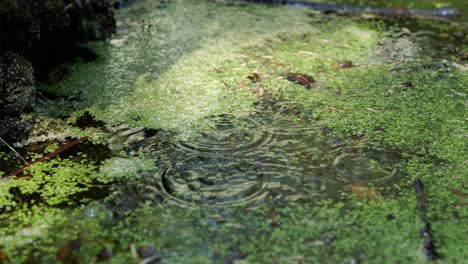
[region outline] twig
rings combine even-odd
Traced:
[[[423,224],[423,228],[421,230],[421,235],[423,239],[423,250],[422,248],[423,253],[428,259],[433,260],[437,259],[438,255],[435,246],[433,236],[433,232],[429,220],[427,216],[427,209],[426,200],[423,183],[420,179],[416,179],[413,184],[416,193],[417,205],[417,209],[419,212],[420,217]]]
[[[33,161],[33,162],[27,164],[21,168],[7,175],[7,177],[13,176],[17,176],[24,172],[25,169],[36,163],[43,162],[47,160],[49,160],[74,147],[79,144],[88,140],[88,137],[82,137],[63,146],[53,152]]]
[[[23,163],[27,165],[28,163],[17,151],[2,138],[0,136],[0,141],[5,145],[12,151],[14,152],[17,157],[23,161]]]

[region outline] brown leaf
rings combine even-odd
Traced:
[[[56,256],[56,260],[59,262],[65,263],[69,263],[71,260],[73,252],[79,250],[80,246],[80,241],[78,240],[70,240],[57,252]]]
[[[4,252],[0,250],[0,263],[8,263],[8,256]]]
[[[315,82],[315,80],[311,76],[303,74],[295,73],[288,73],[286,77],[288,80],[297,84],[299,84],[305,87],[306,88],[310,89],[311,87]]]
[[[251,80],[253,82],[259,82],[261,79],[260,75],[257,73],[253,73],[250,75],[246,77]]]

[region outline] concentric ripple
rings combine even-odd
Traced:
[[[370,183],[383,181],[395,178],[400,175],[400,166],[394,162],[393,157],[390,155],[368,150],[362,150],[364,151],[356,152],[344,153],[336,157],[333,163],[333,168],[341,179],[340,180],[366,183]]]
[[[205,131],[202,136],[195,140],[190,142],[184,142],[179,144],[179,148],[183,149],[190,152],[199,153],[207,153],[223,155],[226,154],[241,153],[247,153],[251,151],[255,151],[260,148],[271,140],[271,134],[266,133],[264,126],[261,122],[252,118],[246,118],[241,120],[226,116],[222,116],[219,121],[216,128]]]
[[[155,190],[157,195],[184,207],[196,204],[219,207],[247,204],[258,204],[266,199],[295,200],[311,201],[325,197],[337,197],[353,182],[386,184],[386,180],[396,180],[400,174],[400,168],[394,156],[368,148],[346,148],[343,143],[335,144],[337,140],[325,135],[310,121],[286,120],[274,115],[257,114],[243,119],[226,116],[220,117],[217,127],[206,131],[199,137],[193,140],[175,144],[158,139],[158,144],[149,151],[145,147],[141,148],[155,156],[157,168]]]
[[[231,157],[215,157],[195,156],[190,159],[169,166],[164,172],[161,178],[163,188],[172,198],[181,203],[200,203],[220,206],[229,205],[256,200],[261,200],[262,194],[266,193],[267,172],[267,166],[260,163],[251,163],[241,158]]]

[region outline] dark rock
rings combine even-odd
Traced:
[[[99,40],[109,37],[115,30],[113,0],[0,0],[0,137],[9,142],[17,141],[26,135],[29,129],[28,121],[21,121],[22,115],[34,109],[35,95],[34,80],[52,81],[58,81],[67,73],[60,70],[59,65],[73,61],[77,56],[86,61],[96,60],[97,55],[88,49],[79,47],[80,44],[90,40]],[[55,76],[50,76],[49,72],[56,72]]]
[[[74,43],[78,41],[83,41],[99,39],[103,39],[110,36],[114,31],[115,27],[114,10],[110,0],[37,0],[33,1],[27,0],[2,0],[0,4],[0,50],[11,50],[19,53],[28,59],[31,59],[33,53],[38,51],[38,47],[33,47],[41,43],[56,44],[53,46],[59,46],[59,43]]]
[[[36,72],[36,76],[40,81],[49,82],[50,78],[49,73],[60,64],[71,62],[77,57],[81,58],[85,61],[92,61],[96,59],[97,55],[89,49],[77,46],[81,43],[91,40],[101,40],[110,37],[115,31],[114,9],[110,0],[91,0],[87,1],[79,0],[71,1],[62,0],[64,3],[71,2],[64,5],[64,15],[58,18],[64,24],[59,26],[55,26],[47,24],[40,24],[41,33],[39,38],[32,40],[32,58],[33,66]]]
[[[30,128],[30,123],[19,118],[22,114],[27,113],[32,110],[36,97],[33,74],[33,70],[30,62],[25,59],[21,56],[13,52],[6,52],[0,56],[0,137],[9,142],[14,142],[27,133]]]

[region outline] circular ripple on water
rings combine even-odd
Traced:
[[[359,151],[348,151],[337,156],[333,162],[332,166],[337,175],[340,180],[348,182],[359,182],[366,183],[381,182],[396,179],[400,176],[401,168],[395,157],[390,154],[378,152],[378,151],[364,149]]]
[[[252,160],[231,156],[227,157],[219,156],[195,156],[185,160],[168,166],[161,176],[161,187],[169,199],[183,205],[194,204],[204,204],[216,206],[225,206],[261,200],[268,194],[267,186],[272,174],[266,159],[264,161],[252,162]]]
[[[254,118],[250,117],[239,119],[228,116],[222,116],[220,119],[215,128],[204,131],[201,137],[189,142],[178,143],[178,149],[195,153],[213,154],[217,155],[247,153],[251,151],[255,151],[268,143],[271,139],[271,134],[267,133],[262,122],[259,118]]]

